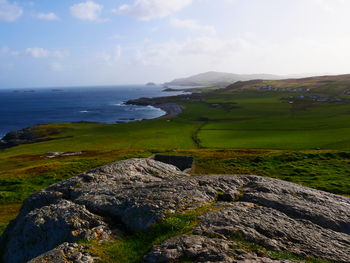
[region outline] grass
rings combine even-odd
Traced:
[[[212,209],[210,204],[196,209],[192,209],[188,210],[183,213],[171,214],[164,219],[153,225],[148,231],[133,233],[114,241],[99,243],[93,243],[91,253],[101,258],[101,263],[134,263],[141,262],[145,254],[155,245],[160,244],[171,237],[182,234],[189,233],[198,223],[198,216]]]
[[[9,204],[5,205],[0,205],[0,233],[2,233],[10,220],[14,219],[14,217],[18,214],[20,206],[20,204]]]
[[[115,240],[103,242],[87,242],[91,247],[90,252],[101,259],[100,263],[135,263],[142,262],[143,257],[150,251],[153,246],[161,244],[166,240],[172,237],[183,234],[191,234],[193,228],[199,223],[198,218],[201,215],[214,209],[212,205],[208,204],[199,208],[188,210],[182,213],[171,214],[151,227],[148,231],[132,233]],[[247,241],[242,233],[238,232],[235,232],[230,235],[231,240],[235,241],[238,245],[234,248],[265,255],[274,259],[279,259],[294,260],[299,262],[312,263],[332,263],[331,261],[315,258],[311,256],[305,258],[292,253],[280,251],[272,251],[267,249],[260,245]],[[178,262],[192,262],[190,258],[181,258]]]
[[[337,150],[346,150],[350,149],[350,104],[344,103],[329,103],[297,106],[282,102],[281,98],[289,95],[283,93],[259,95],[253,92],[245,92],[247,93],[227,94],[203,95],[203,101],[196,103],[191,103],[182,115],[183,116],[192,120],[207,120],[197,136],[201,143],[201,147],[208,148],[263,149],[313,149],[317,148]],[[227,103],[237,103],[231,109],[227,109]]]
[[[48,130],[52,126],[63,129],[63,131],[56,140],[52,140],[33,144],[27,144],[8,149],[0,153],[2,158],[16,156],[25,154],[28,155],[35,155],[42,154],[46,152],[65,152],[69,151],[73,152],[82,151],[105,151],[125,149],[147,149],[188,148],[193,148],[194,144],[191,138],[192,131],[197,127],[195,123],[179,119],[173,119],[169,121],[166,119],[155,120],[140,122],[110,125],[106,124],[85,123],[63,124],[51,124],[45,125]]]
[[[87,152],[80,156],[66,157],[61,157],[53,159],[48,159],[44,158],[39,155],[23,155],[7,158],[0,160],[1,171],[0,176],[0,235],[9,221],[15,217],[23,200],[30,195],[52,184],[66,179],[83,172],[102,165],[123,159],[139,157],[147,157],[151,155],[150,151],[126,150],[117,150],[115,151],[109,151]],[[15,206],[17,209],[10,208]]]
[[[220,149],[216,150],[196,151],[192,154],[196,157],[196,173],[205,174],[252,174],[280,179],[303,185],[325,191],[331,192],[337,194],[350,195],[350,159],[349,152],[329,152],[307,151],[302,152],[298,151],[294,152],[286,151],[265,151],[243,150],[239,151]]]
[[[230,234],[230,239],[234,241],[238,244],[236,248],[237,249],[244,249],[242,250],[253,252],[258,254],[259,255],[264,255],[269,257],[273,259],[288,260],[292,260],[300,262],[309,263],[335,263],[332,261],[316,258],[312,256],[304,257],[299,256],[293,253],[291,253],[287,251],[275,251],[269,250],[262,246],[248,241],[243,234],[244,233],[238,232],[234,232]]]
[[[297,93],[262,93],[249,91],[237,92],[230,90],[216,90],[212,92],[192,95],[189,101],[186,96],[160,99],[179,103],[187,108],[178,117],[112,125],[91,123],[65,123],[40,125],[36,134],[40,137],[48,137],[52,140],[10,148],[0,152],[0,234],[11,219],[15,217],[22,201],[31,194],[52,184],[98,166],[123,159],[138,157],[147,157],[155,153],[186,155],[194,156],[196,161],[195,174],[254,174],[281,179],[337,194],[350,196],[350,103],[314,103],[306,102],[294,106],[280,99]],[[103,244],[108,257],[130,253],[124,262],[133,262],[152,245],[169,236],[184,231],[182,223],[191,224],[195,218],[188,215],[177,215],[163,224],[161,229],[168,233],[163,236],[158,228],[151,229],[156,233],[139,233],[108,244]],[[83,151],[82,155],[49,159],[42,157],[45,152],[79,152]],[[328,83],[320,92],[328,92],[330,88]],[[171,232],[166,226],[170,226],[176,232]],[[140,251],[133,255],[130,251]]]

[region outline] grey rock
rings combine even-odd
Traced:
[[[154,247],[151,252],[146,255],[144,259],[145,263],[161,263],[174,262],[185,259],[189,260],[192,262],[215,262],[230,263],[237,262],[272,263],[282,262],[285,263],[292,263],[297,261],[283,260],[276,260],[266,257],[261,257],[251,252],[247,252],[241,249],[237,249],[237,243],[227,240],[216,238],[209,238],[204,236],[194,235],[181,235],[169,239],[159,246]]]
[[[83,239],[108,239],[111,232],[105,222],[98,216],[91,213],[82,206],[66,200],[62,200],[57,203],[35,209],[24,215],[18,217],[11,225],[3,235],[7,242],[6,251],[4,261],[14,263],[25,262],[43,253],[48,251],[65,242],[72,242]]]
[[[44,158],[50,159],[59,157],[63,157],[74,156],[81,155],[84,153],[82,152],[48,152],[46,153],[45,153],[41,156]]]
[[[66,262],[75,263],[90,263],[97,262],[98,258],[92,256],[85,251],[89,248],[88,247],[80,245],[73,243],[67,243],[67,242],[29,261],[28,263],[68,263]]]
[[[214,175],[190,176],[174,166],[150,159],[130,159],[97,168],[51,186],[26,199],[18,217],[12,221],[1,238],[5,263],[22,263],[46,253],[59,253],[56,248],[65,242],[74,242],[80,238],[95,239],[109,239],[113,233],[118,233],[148,230],[150,226],[171,213],[181,212],[208,204],[214,204],[215,210],[200,216],[198,225],[193,231],[193,235],[186,235],[175,237],[154,248],[145,258],[149,262],[163,261],[167,262],[183,257],[191,256],[197,262],[289,262],[232,248],[235,242],[231,237],[238,232],[251,242],[257,243],[271,250],[292,252],[301,256],[310,255],[321,258],[341,262],[350,262],[350,199],[275,179],[246,175]]]
[[[307,220],[292,218],[281,212],[272,208],[258,205],[246,202],[236,202],[229,204],[225,204],[221,210],[205,214],[200,217],[200,224],[195,228],[193,232],[198,235],[205,235],[210,236],[215,235],[229,238],[238,233],[243,235],[247,241],[259,244],[271,250],[278,251],[288,251],[300,255],[312,255],[316,257],[341,262],[349,262],[350,258],[350,236],[346,234],[323,228]]]
[[[40,126],[42,125],[33,125],[35,126],[28,127],[20,130],[12,131],[6,134],[2,139],[2,143],[0,146],[0,148],[7,148],[23,144],[28,144],[37,142],[41,142],[50,140],[52,136],[58,135],[63,130],[60,128],[45,128],[45,132],[40,131]]]
[[[244,201],[257,203],[275,209],[284,213],[293,218],[308,220],[324,228],[328,228],[340,232],[350,234],[350,226],[349,222],[350,218],[350,205],[349,198],[346,198],[321,191],[319,191],[283,181],[260,177],[256,177],[244,188],[244,194],[241,200]]]
[[[162,117],[171,117],[176,116],[182,112],[184,108],[184,107],[175,103],[169,102],[165,102],[158,98],[141,98],[137,99],[126,101],[125,104],[130,105],[147,106],[151,106],[162,109],[162,110],[166,112],[166,114]]]

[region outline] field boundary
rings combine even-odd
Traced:
[[[205,148],[201,145],[201,141],[198,136],[199,133],[206,124],[208,124],[208,120],[204,122],[199,125],[192,134],[191,138],[193,141],[197,149],[200,149]]]

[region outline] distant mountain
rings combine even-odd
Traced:
[[[170,82],[165,83],[164,85],[175,86],[226,86],[235,82],[240,81],[244,81],[257,79],[272,80],[283,79],[283,77],[275,75],[267,74],[239,74],[219,72],[210,71],[210,72],[203,73],[191,76],[186,78],[182,78],[176,79]]]

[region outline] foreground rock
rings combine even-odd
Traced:
[[[238,235],[250,242],[258,244],[269,250],[291,252],[303,257],[309,255],[339,262],[350,262],[350,199],[274,179],[247,175],[208,175],[191,177],[174,166],[150,159],[132,159],[104,166],[79,175],[68,180],[51,186],[27,199],[24,204],[19,215],[9,226],[2,237],[5,263],[19,263],[67,254],[66,241],[71,244],[80,239],[88,239],[107,240],[113,237],[113,233],[147,230],[151,225],[169,214],[199,207],[210,203],[215,208],[199,217],[199,222],[192,233],[173,237],[152,249],[143,259],[147,262],[169,262],[186,259],[197,262],[297,262],[273,258],[265,254],[261,254],[239,248],[239,240],[233,238]],[[78,259],[69,259],[69,262],[82,262]]]
[[[77,243],[65,243],[53,249],[28,262],[29,263],[48,263],[46,262],[55,263],[65,263],[69,262],[82,263],[92,263],[99,259],[92,256],[86,251],[88,247],[76,244]]]
[[[146,263],[157,263],[178,261],[184,259],[190,259],[196,262],[224,262],[231,263],[235,262],[264,263],[292,263],[296,261],[273,259],[256,255],[255,253],[249,252],[236,248],[239,244],[233,241],[216,238],[209,238],[204,236],[194,235],[180,235],[182,236],[177,236],[168,240],[161,245],[154,248],[152,250],[144,259]]]

